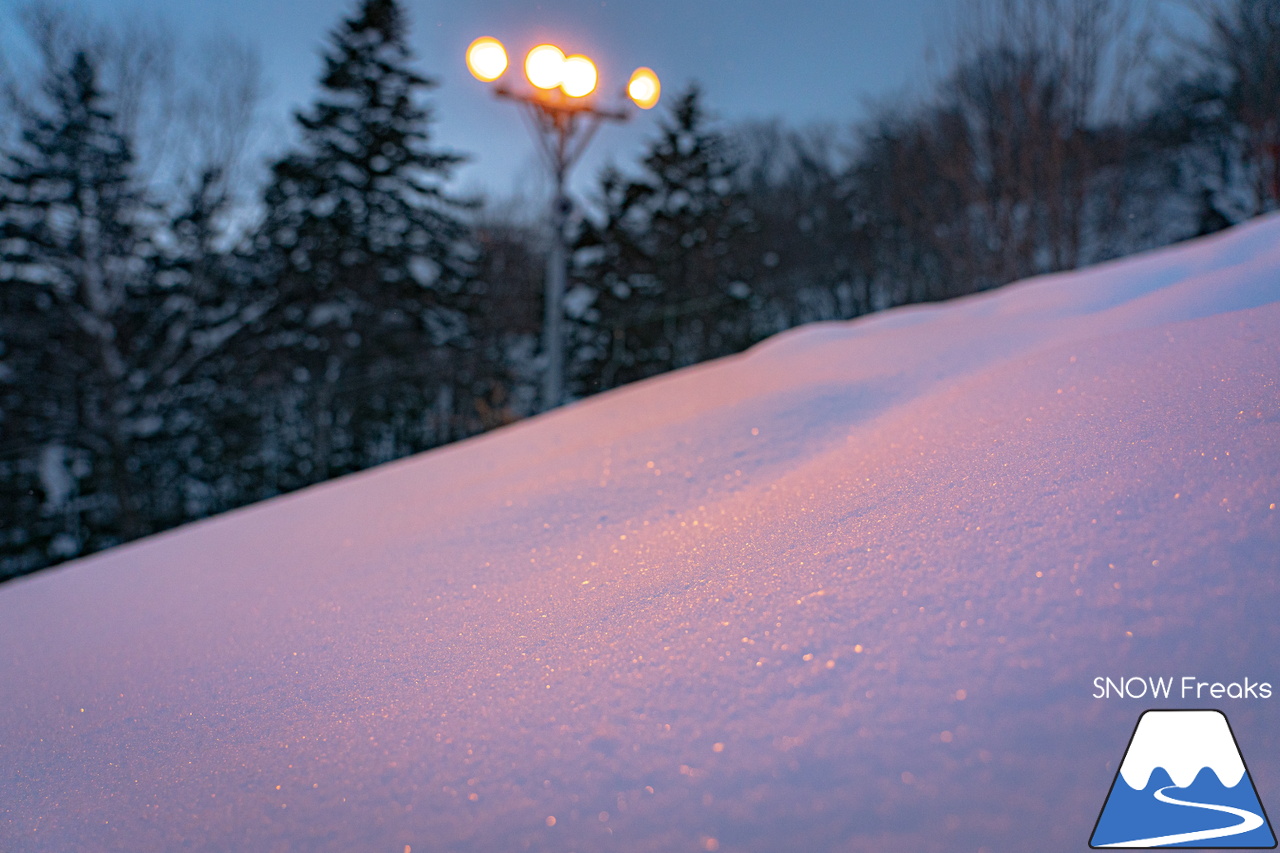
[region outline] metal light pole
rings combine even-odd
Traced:
[[[564,371],[565,329],[563,305],[567,279],[568,252],[566,231],[571,204],[566,192],[567,175],[587,147],[602,121],[626,121],[630,115],[624,108],[600,108],[589,99],[599,79],[594,65],[586,56],[567,56],[557,47],[545,44],[530,49],[523,66],[532,90],[518,91],[502,85],[495,88],[495,96],[516,102],[525,114],[551,175],[554,188],[550,211],[551,239],[545,274],[545,307],[542,345],[546,363],[542,378],[541,398],[543,411],[554,408],[564,401]],[[494,82],[508,69],[505,48],[495,39],[483,37],[472,42],[467,51],[467,65],[473,75],[484,82]],[[657,103],[660,91],[659,80],[651,69],[641,67],[632,74],[625,94],[639,107],[647,110]]]

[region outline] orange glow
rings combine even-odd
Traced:
[[[566,95],[577,98],[585,97],[595,90],[598,80],[598,75],[595,65],[587,57],[580,55],[573,55],[564,60],[561,87]]]
[[[466,52],[466,60],[469,71],[479,80],[489,82],[495,80],[504,73],[508,65],[508,58],[504,46],[496,39],[489,37],[481,37],[472,42]]]
[[[655,72],[647,67],[640,67],[635,70],[631,76],[627,89],[628,96],[642,109],[649,109],[656,105],[660,96],[660,82]]]
[[[525,75],[535,87],[542,89],[553,89],[561,85],[564,79],[566,58],[562,50],[553,45],[545,44],[534,47],[528,54],[525,61]]]

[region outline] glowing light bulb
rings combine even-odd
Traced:
[[[531,84],[540,89],[553,89],[561,85],[564,78],[566,57],[563,52],[555,45],[543,44],[535,47],[528,53],[525,62],[525,74]]]
[[[651,68],[641,67],[635,70],[631,76],[627,89],[628,96],[642,109],[650,109],[658,102],[660,95],[660,83],[656,74]]]
[[[495,80],[504,73],[508,65],[508,58],[504,46],[496,39],[489,37],[481,37],[472,42],[465,53],[468,69],[479,80],[489,82]]]
[[[563,79],[560,85],[565,94],[571,97],[578,98],[585,97],[595,90],[598,80],[598,73],[596,68],[589,58],[581,55],[573,55],[564,60],[563,67]]]

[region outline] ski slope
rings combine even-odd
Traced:
[[[1032,279],[984,295],[787,332],[744,354],[609,393],[489,435],[203,522],[0,587],[0,851],[877,851],[1083,851],[1138,715],[1151,700],[1093,699],[1095,676],[1280,681],[1280,218],[1272,216],[1210,238],[1074,273]],[[1218,707],[1227,712],[1263,804],[1280,811],[1280,699],[1174,699],[1159,707]]]
[[[1263,826],[1265,822],[1262,816],[1247,810],[1230,806],[1202,803],[1176,799],[1164,792],[1168,790],[1176,790],[1176,786],[1168,786],[1154,791],[1155,800],[1169,804],[1221,814],[1227,814],[1239,819],[1238,823],[1224,827],[1170,834],[1154,837],[1128,840],[1122,843],[1097,845],[1103,847],[1135,848],[1150,847],[1166,847],[1187,844],[1191,842],[1219,839],[1226,839],[1249,832]]]

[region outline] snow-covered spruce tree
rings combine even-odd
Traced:
[[[737,164],[724,135],[710,127],[699,88],[693,84],[677,97],[643,159],[640,177],[630,180],[615,170],[607,170],[602,179],[603,222],[585,225],[578,242],[578,277],[596,297],[586,319],[596,329],[578,356],[587,366],[582,386],[588,391],[604,389],[742,349],[751,342],[749,310],[751,290],[746,280],[748,268],[733,249],[750,222],[750,209],[732,180]]]
[[[131,151],[99,86],[94,61],[84,51],[75,53],[68,66],[48,69],[43,88],[45,107],[23,106],[20,144],[4,158],[0,194],[0,285],[4,302],[0,325],[3,355],[4,482],[17,493],[5,496],[11,516],[4,534],[2,573],[15,573],[141,535],[150,530],[140,445],[156,428],[156,413],[148,407],[150,354],[157,341],[150,336],[158,308],[150,275],[153,254],[147,229],[154,213],[131,178]]]
[[[266,496],[247,461],[257,452],[257,431],[247,414],[252,408],[251,373],[243,355],[251,345],[248,332],[267,307],[264,296],[258,292],[254,259],[238,245],[228,245],[227,220],[234,216],[234,200],[218,166],[206,166],[185,199],[168,215],[155,262],[155,278],[163,300],[154,324],[163,330],[164,345],[153,352],[155,398],[165,416],[156,438],[164,452],[148,466],[159,491],[169,499],[155,517],[164,526],[226,510]]]
[[[468,231],[459,217],[467,205],[445,193],[444,182],[461,157],[432,148],[429,136],[430,111],[421,96],[435,84],[412,69],[404,13],[395,0],[366,0],[335,31],[325,55],[320,94],[311,109],[296,116],[301,138],[297,148],[275,163],[264,199],[266,211],[258,242],[273,291],[274,308],[263,318],[264,342],[259,380],[265,393],[263,467],[277,489],[285,490],[429,447],[456,437],[460,352],[469,334],[464,290],[471,253]]]

